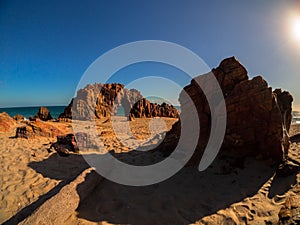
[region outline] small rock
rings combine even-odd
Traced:
[[[24,121],[25,119],[25,117],[23,115],[17,114],[13,117],[14,120],[19,121]]]

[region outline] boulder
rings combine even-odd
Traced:
[[[85,87],[85,88],[78,90],[76,97],[72,99],[69,105],[65,109],[63,113],[59,115],[59,119],[67,119],[90,120],[96,118],[104,118],[109,117],[117,112],[118,107],[122,104],[124,108],[126,116],[128,115],[131,108],[135,102],[142,98],[140,92],[134,89],[129,90],[124,88],[124,85],[116,83],[108,84],[104,84],[96,83],[92,85],[90,84]]]
[[[24,116],[19,114],[16,114],[13,118],[14,120],[19,121],[25,121],[26,120]]]
[[[225,100],[227,115],[227,122],[225,138],[222,145],[221,152],[228,153],[241,157],[250,156],[257,156],[265,158],[271,158],[277,162],[281,162],[287,153],[289,146],[289,139],[288,134],[291,121],[291,106],[293,99],[290,93],[277,89],[272,92],[272,88],[268,86],[267,82],[260,76],[249,79],[247,71],[243,65],[233,57],[223,60],[218,67],[212,70],[213,75],[215,76],[222,90]],[[198,165],[210,135],[211,125],[211,113],[207,99],[202,89],[198,86],[197,82],[202,82],[209,93],[213,94],[213,89],[209,92],[210,85],[206,83],[209,79],[208,74],[194,78],[189,85],[185,87],[179,98],[181,105],[181,115],[188,115],[192,103],[196,106],[200,125],[200,135],[197,147],[189,165]],[[180,135],[180,121],[173,125],[172,129],[167,134],[164,142],[166,146],[162,148],[162,152],[168,149],[166,155],[170,153],[176,144]],[[192,101],[186,101],[185,92],[190,97]],[[218,110],[214,109],[213,113],[218,114]]]
[[[67,156],[71,153],[69,152],[79,153],[79,150],[91,149],[91,148],[95,149],[97,147],[93,140],[91,139],[87,133],[81,132],[79,132],[75,134],[76,135],[70,133],[70,134],[65,135],[57,136],[57,142],[53,143],[49,149],[53,148],[57,151],[59,155],[63,156]]]
[[[177,118],[179,117],[179,113],[177,109],[174,106],[164,103],[160,105],[155,103],[151,103],[151,102],[144,98],[143,98],[136,102],[133,106],[129,114],[129,119],[132,120],[135,118],[142,118],[161,117],[166,117]]]
[[[52,138],[63,134],[64,132],[55,126],[51,124],[38,120],[35,121],[27,122],[25,125],[17,128],[15,137],[18,138],[25,138],[27,139],[37,137],[37,136],[42,137],[48,137]]]
[[[299,193],[295,194],[291,194],[287,196],[280,210],[278,215],[279,219],[279,225],[283,225],[300,224],[300,196],[298,195]]]
[[[47,121],[53,119],[51,115],[49,110],[45,107],[40,107],[38,112],[34,117],[35,119],[39,119],[43,121]]]
[[[1,112],[3,113],[0,113],[0,132],[7,132],[11,130],[13,126],[14,127],[16,125],[16,121],[12,118],[5,112]]]

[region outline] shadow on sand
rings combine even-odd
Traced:
[[[112,182],[106,179],[102,182],[85,198],[81,200],[77,210],[77,217],[96,222],[107,221],[114,224],[130,224],[134,225],[149,224],[190,224],[206,216],[214,213],[246,198],[254,195],[274,174],[275,168],[269,165],[264,161],[259,161],[251,158],[247,158],[244,163],[243,168],[237,168],[232,165],[233,159],[225,156],[217,158],[211,166],[203,172],[199,172],[196,168],[188,167],[184,168],[171,178],[161,183],[143,187],[136,187],[126,186]],[[29,166],[45,177],[53,179],[62,179],[61,183],[49,192],[43,195],[35,202],[21,210],[4,224],[16,224],[24,219],[28,216],[48,199],[57,193],[61,188],[72,180],[89,166],[81,155],[73,155],[63,158],[64,162],[58,169],[56,163],[58,158],[63,159],[56,154],[52,154],[51,156],[43,161],[30,163]],[[291,176],[288,178],[281,178],[279,188],[273,189],[271,195],[280,194],[288,189],[295,178]],[[138,154],[146,154],[149,158],[149,154],[141,152]],[[122,157],[126,157],[126,153],[122,153]],[[60,171],[66,171],[65,175]],[[77,190],[81,189],[79,184]],[[75,160],[76,166],[73,165]]]

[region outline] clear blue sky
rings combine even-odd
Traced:
[[[65,1],[47,0],[28,1],[2,0],[0,4],[0,107],[38,105],[64,105],[68,104],[83,73],[94,60],[107,51],[122,44],[133,41],[154,39],[173,42],[189,48],[201,57],[211,68],[216,67],[223,58],[234,55],[245,65],[252,77],[261,73],[271,86],[288,90],[295,96],[295,105],[300,106],[300,91],[299,86],[300,72],[300,40],[293,35],[292,28],[294,17],[300,16],[300,1],[210,1],[107,1]],[[163,73],[175,73],[173,69],[161,69]],[[136,70],[129,70],[133,77]],[[159,73],[160,65],[155,69]]]

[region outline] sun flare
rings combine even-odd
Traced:
[[[295,20],[293,26],[293,31],[295,38],[298,38],[296,39],[300,40],[300,18],[299,18]]]

